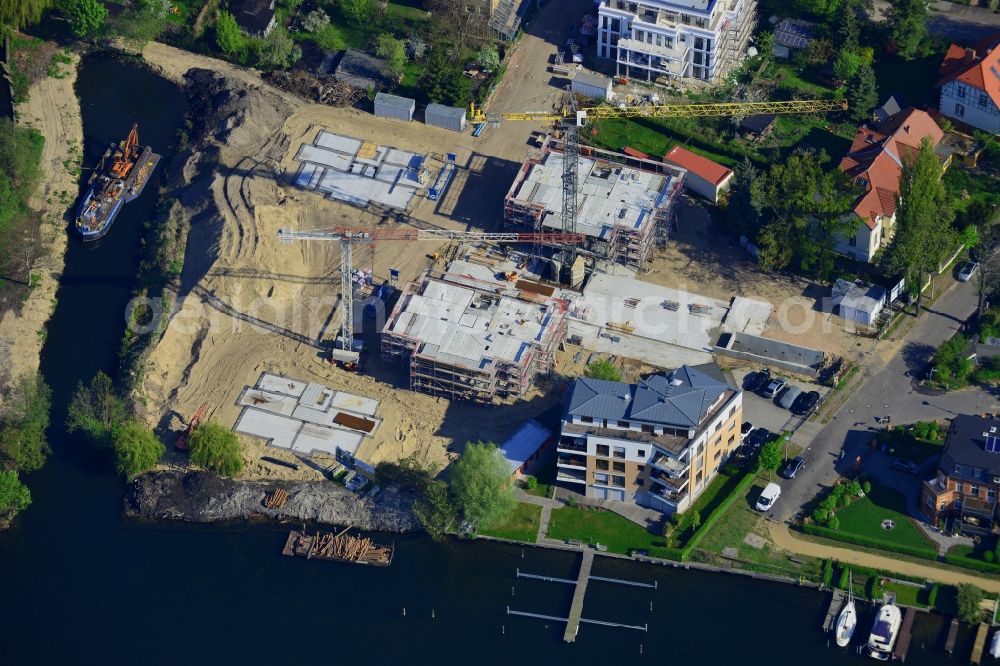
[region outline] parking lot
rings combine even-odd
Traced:
[[[756,428],[766,428],[773,433],[780,433],[793,417],[790,411],[781,407],[772,399],[764,398],[757,394],[744,390],[743,405],[743,422],[750,422]],[[816,390],[820,395],[820,402],[830,389],[819,384],[797,381],[791,381],[777,373],[773,373],[772,377],[783,377],[790,385],[800,387],[803,392]],[[745,377],[750,373],[755,371],[745,368],[741,368],[732,371],[733,378],[737,386],[742,388]]]

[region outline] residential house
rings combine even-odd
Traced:
[[[976,535],[990,534],[996,519],[996,504],[997,492],[1000,487],[1000,419],[995,415],[957,415],[952,421],[934,478],[923,482],[919,509],[934,523],[956,521],[961,532]]]
[[[537,473],[544,462],[551,459],[555,437],[553,432],[534,420],[530,420],[525,423],[499,447],[511,470],[511,475],[516,478]]]
[[[877,123],[881,123],[886,121],[891,117],[903,110],[906,105],[902,103],[899,95],[893,94],[888,97],[884,103],[873,111],[873,120]]]
[[[670,514],[684,511],[705,489],[740,443],[740,426],[742,422],[742,391],[727,384],[717,366],[710,364],[706,366],[683,366],[671,372],[653,375],[634,384],[579,377],[573,386],[557,446],[557,480],[560,485],[574,489],[588,497],[632,503]]]
[[[713,82],[722,80],[744,56],[756,19],[756,0],[600,0],[598,11],[598,29],[597,56],[615,62],[616,74],[650,82],[668,83],[680,79],[694,79]]]
[[[839,240],[835,250],[864,262],[871,262],[878,251],[889,243],[895,231],[896,207],[899,194],[899,184],[904,160],[915,154],[924,138],[928,138],[935,147],[945,134],[927,112],[910,107],[892,116],[882,123],[869,127],[864,125],[860,127],[847,154],[841,159],[840,168],[855,183],[864,189],[853,205],[853,214],[858,220],[855,234]]]
[[[664,161],[675,165],[687,170],[687,175],[684,180],[684,187],[704,197],[713,203],[717,203],[720,193],[728,191],[734,172],[730,169],[709,159],[691,152],[676,144],[664,157]]]
[[[1000,49],[996,49],[1000,42],[1000,32],[986,38],[969,49],[953,44],[949,47],[940,69],[941,78],[937,84],[941,89],[939,108],[941,114],[969,126],[994,134],[1000,133]]]
[[[276,24],[275,0],[233,0],[230,4],[230,11],[241,29],[250,37],[262,38],[267,36]]]

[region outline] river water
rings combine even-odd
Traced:
[[[583,624],[575,645],[563,644],[561,623],[507,616],[506,608],[565,617],[572,597],[572,586],[515,579],[515,569],[573,579],[578,555],[480,542],[439,544],[419,537],[396,537],[396,561],[386,570],[281,557],[286,529],[275,526],[227,526],[147,525],[121,519],[122,484],[108,455],[94,452],[86,441],[63,431],[66,405],[76,384],[102,370],[114,375],[127,302],[137,266],[144,221],[153,217],[157,188],[149,186],[143,196],[125,207],[110,234],[95,246],[72,242],[42,358],[42,371],[53,390],[52,456],[45,469],[27,478],[35,500],[10,531],[0,536],[0,578],[5,609],[0,624],[1,663],[127,663],[131,664],[335,662],[368,658],[399,663],[575,663],[802,664],[817,666],[860,662],[858,655],[831,647],[819,630],[827,599],[817,591],[723,574],[709,574],[598,558],[594,574],[659,584],[656,591],[597,582],[589,586],[583,617],[649,627],[648,632]],[[169,157],[184,109],[181,91],[147,71],[100,55],[83,60],[77,88],[82,100],[86,166],[94,165],[109,142],[123,138],[134,121],[140,123],[140,140]],[[942,618],[925,614],[919,618],[908,664],[944,664]]]

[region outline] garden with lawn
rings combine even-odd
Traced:
[[[850,491],[837,492],[836,488],[850,488],[855,482],[839,485],[819,503],[810,520],[801,527],[805,533],[867,547],[895,552],[931,560],[937,560],[937,546],[925,537],[907,513],[905,498],[895,491],[886,487],[872,484],[867,485],[867,491],[862,496]]]
[[[506,523],[489,529],[480,529],[478,534],[530,543],[535,543],[540,522],[542,508],[538,505],[523,503],[518,503],[517,507]]]
[[[890,455],[921,464],[931,456],[941,452],[946,433],[936,421],[914,423],[906,426],[900,425],[894,427],[890,430],[879,433],[877,437],[880,447],[887,447],[887,451]]]

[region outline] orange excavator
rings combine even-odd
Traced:
[[[175,448],[183,451],[189,449],[188,440],[190,435],[200,422],[204,416],[207,409],[207,404],[202,403],[190,421],[180,433],[175,441]]]
[[[138,141],[138,125],[134,124],[124,143],[121,145],[120,149],[116,154],[110,171],[117,177],[122,179],[126,178],[138,159],[139,154]]]

